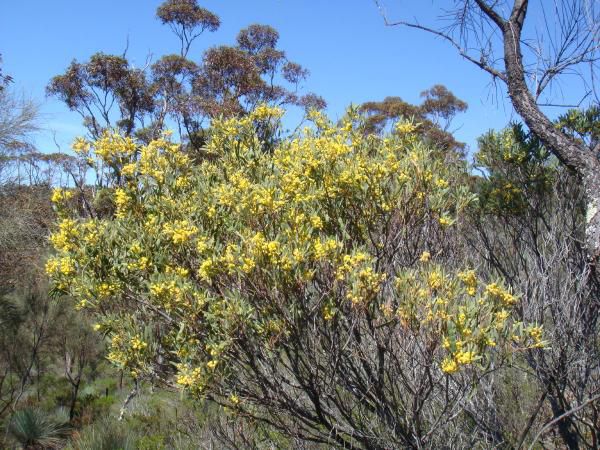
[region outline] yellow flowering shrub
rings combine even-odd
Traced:
[[[404,325],[442,343],[445,354],[441,367],[444,373],[455,373],[463,367],[478,363],[480,367],[485,367],[494,353],[498,344],[509,345],[522,349],[543,347],[545,343],[542,339],[541,327],[531,325],[527,326],[520,322],[511,320],[510,310],[519,300],[498,282],[486,283],[478,278],[475,270],[468,270],[455,273],[446,273],[441,266],[426,263],[421,257],[422,267],[405,272],[395,280],[397,295],[395,312]]]
[[[417,124],[400,123],[397,133],[381,137],[363,133],[360,116],[353,110],[336,126],[320,113],[311,113],[312,125],[270,147],[263,146],[257,124],[278,125],[282,111],[262,106],[246,117],[213,121],[205,159],[197,163],[166,136],[146,145],[134,146],[131,140],[109,135],[94,143],[76,142],[87,157],[120,167],[121,177],[114,191],[115,215],[107,218],[64,218],[51,238],[57,253],[46,266],[58,290],[77,297],[82,307],[96,315],[97,327],[110,337],[110,360],[141,377],[160,378],[195,394],[206,394],[235,409],[258,415],[256,407],[287,409],[284,392],[299,391],[298,401],[310,410],[309,379],[313,364],[324,390],[344,393],[337,399],[332,392],[327,408],[343,411],[348,398],[362,403],[374,380],[368,371],[392,371],[380,381],[385,384],[401,382],[392,372],[420,366],[436,373],[439,380],[466,367],[483,369],[497,351],[543,345],[541,330],[514,322],[509,314],[519,299],[499,282],[486,284],[472,271],[443,269],[452,230],[460,225],[462,211],[475,200],[467,187],[465,165],[453,159],[450,163],[417,139]],[[387,357],[395,363],[375,368]],[[264,388],[274,396],[265,398]]]

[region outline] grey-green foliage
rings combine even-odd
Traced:
[[[104,420],[88,428],[76,439],[71,443],[68,449],[75,450],[137,450],[136,440],[133,434],[122,424],[115,421]]]
[[[0,149],[3,153],[6,151],[16,151],[25,147],[29,147],[31,134],[35,132],[39,129],[37,122],[38,118],[38,107],[33,101],[18,97],[8,90],[0,91]]]
[[[600,310],[600,280],[597,272],[590,266],[584,244],[586,222],[584,194],[579,179],[556,162],[539,140],[515,126],[505,130],[486,134],[480,141],[480,150],[475,159],[487,175],[478,181],[479,206],[471,221],[473,232],[465,235],[482,270],[502,275],[514,292],[520,293],[518,313],[520,319],[542,325],[548,345],[545,349],[532,348],[517,356],[515,365],[522,372],[517,375],[500,373],[486,389],[492,393],[476,399],[478,421],[489,423],[497,442],[509,443],[511,447],[535,444],[554,445],[554,440],[565,448],[597,448],[594,438],[600,434],[595,401],[591,401],[600,389],[600,323],[597,318]],[[553,434],[547,432],[535,437],[551,421]],[[589,123],[590,129],[598,124]]]
[[[0,294],[0,328],[9,332],[14,331],[18,326],[21,321],[22,317],[20,309],[15,301],[4,295]]]
[[[67,422],[61,417],[54,416],[40,410],[32,409],[24,409],[15,413],[12,418],[8,426],[8,433],[22,448],[27,449],[40,448],[49,449],[58,448],[63,445],[70,432]]]

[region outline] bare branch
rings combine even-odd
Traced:
[[[450,43],[458,52],[462,57],[489,73],[493,76],[498,78],[505,82],[507,81],[505,74],[496,69],[488,64],[484,54],[479,60],[468,54],[467,50],[448,34],[436,29],[425,26],[415,22],[400,21],[390,22],[379,0],[374,0],[384,20],[385,25],[390,27],[397,26],[403,26],[424,31],[439,37]]]
[[[532,450],[539,438],[547,431],[553,426],[562,420],[574,414],[584,408],[589,404],[594,402],[600,398],[600,393],[588,399],[578,406],[571,409],[558,417],[557,417],[549,422],[537,433],[528,449],[528,450]]]
[[[492,6],[488,5],[484,0],[475,0],[475,2],[484,13],[488,17],[502,30],[504,30],[506,25],[506,21],[494,10]],[[525,1],[520,3],[527,3]],[[467,3],[465,1],[465,6]]]

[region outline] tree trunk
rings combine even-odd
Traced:
[[[80,380],[78,379],[76,383],[73,384],[72,389],[72,393],[69,411],[69,418],[72,423],[73,420],[78,396],[78,392],[80,384]]]
[[[571,450],[575,450],[579,449],[578,437],[575,431],[575,426],[572,420],[568,415],[564,419],[559,421],[557,425],[558,433],[566,447]],[[563,415],[566,411],[557,399],[558,395],[552,395],[549,400],[554,417],[557,418]]]
[[[527,9],[527,0],[516,1],[512,16],[502,27],[504,46],[504,56],[508,90],[513,105],[528,127],[540,140],[561,162],[578,175],[584,189],[586,204],[586,217],[585,244],[589,260],[594,265],[600,254],[600,163],[595,154],[556,128],[552,122],[541,112],[526,83],[521,50],[521,32]]]

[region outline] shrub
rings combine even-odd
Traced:
[[[58,253],[46,264],[56,290],[77,297],[80,306],[96,314],[98,328],[110,338],[109,360],[138,378],[159,381],[221,404],[228,413],[263,422],[291,437],[340,446],[374,448],[432,445],[461,445],[474,434],[485,442],[488,431],[474,426],[465,401],[477,390],[478,380],[508,361],[511,349],[543,346],[541,328],[512,320],[511,311],[520,299],[499,280],[488,279],[455,262],[461,251],[455,237],[465,208],[475,200],[466,185],[466,165],[429,148],[416,137],[417,124],[402,121],[391,135],[378,137],[363,132],[361,118],[352,110],[337,127],[320,114],[312,113],[313,126],[280,142],[273,151],[265,151],[256,129],[262,124],[278,125],[280,111],[261,106],[246,118],[214,121],[204,161],[195,163],[167,136],[141,147],[129,138],[108,134],[96,142],[76,144],[85,159],[93,157],[116,170],[113,218],[75,218],[57,202],[62,219],[52,239]]]

